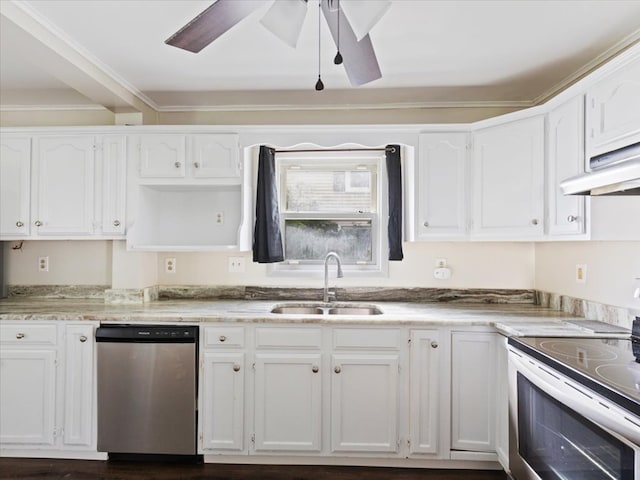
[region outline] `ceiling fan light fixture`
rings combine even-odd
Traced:
[[[391,0],[340,0],[340,8],[349,21],[358,41],[365,37],[384,15],[391,5]]]
[[[300,35],[307,11],[307,0],[275,0],[273,4],[260,21],[264,27],[292,48],[296,48]]]

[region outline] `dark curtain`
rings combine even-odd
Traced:
[[[388,225],[389,260],[394,261],[398,261],[403,259],[402,241],[402,219],[403,215],[401,158],[399,145],[387,145],[385,149],[388,181],[388,208],[389,212]]]
[[[275,149],[260,145],[257,183],[256,204],[256,215],[253,242],[253,262],[268,263],[280,262],[284,260],[278,203],[277,184],[275,169]]]

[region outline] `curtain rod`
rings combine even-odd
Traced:
[[[377,148],[373,147],[369,148],[365,147],[353,148],[337,148],[333,149],[329,148],[309,149],[274,149],[275,153],[303,153],[326,152],[341,152],[364,151],[375,151],[388,152],[395,153],[395,147],[391,146],[389,147]]]

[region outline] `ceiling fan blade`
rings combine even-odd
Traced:
[[[241,0],[218,0],[211,5],[165,41],[166,44],[197,53],[261,6],[260,2]]]
[[[331,8],[331,0],[322,0],[321,7],[326,20],[335,43],[338,44],[338,17],[340,27],[339,46],[339,50],[342,55],[345,70],[352,86],[360,86],[378,79],[382,76],[370,37],[368,34],[358,41],[352,27],[344,14],[338,15],[338,11]]]

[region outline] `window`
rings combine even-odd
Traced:
[[[285,262],[270,266],[272,272],[302,272],[319,271],[328,251],[335,251],[341,258],[344,269],[352,273],[361,272],[377,272],[382,270],[382,258],[380,253],[386,245],[386,237],[381,235],[380,220],[386,205],[381,201],[384,152],[357,151],[350,152],[278,153],[276,160],[278,180],[280,213],[285,255]]]

